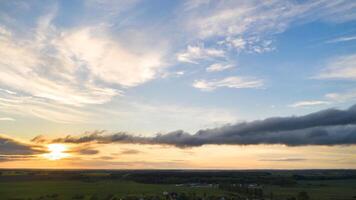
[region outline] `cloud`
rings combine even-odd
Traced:
[[[280,162],[300,162],[305,161],[308,159],[300,158],[283,158],[279,159],[262,159],[258,161],[265,161]]]
[[[73,146],[72,146],[64,153],[68,153],[72,155],[86,155],[90,156],[91,155],[95,155],[100,153],[100,151],[96,149],[96,147],[88,143],[89,144],[84,143],[84,144]],[[47,141],[48,140],[44,137],[40,135],[32,139],[31,141],[37,143],[46,143]]]
[[[154,78],[164,65],[162,58],[163,54],[153,48],[140,52],[130,52],[128,48],[118,42],[113,40],[108,36],[104,34],[106,33],[98,34],[102,30],[98,30],[89,28],[86,28],[65,34],[59,42],[61,46],[68,54],[73,56],[88,68],[93,75],[98,78],[109,83],[112,83],[127,87],[137,86]]]
[[[16,95],[16,92],[10,90],[2,89],[0,87],[0,92],[4,92],[8,94],[15,95]]]
[[[222,58],[225,56],[225,52],[223,50],[212,48],[205,48],[204,45],[195,45],[197,46],[188,45],[187,49],[183,52],[177,54],[177,60],[181,62],[184,62],[197,64],[199,60],[205,59]]]
[[[339,79],[352,80],[356,80],[356,54],[349,54],[351,55],[346,55],[337,57],[330,60],[327,64],[325,68],[317,75],[313,78],[322,79]]]
[[[356,98],[356,91],[352,90],[350,91],[338,93],[329,93],[325,95],[325,99],[326,98],[331,101],[339,103],[340,102],[354,101]]]
[[[10,117],[0,117],[0,121],[15,121],[15,119]]]
[[[35,156],[29,155],[0,155],[0,163],[2,162],[6,162],[19,161],[30,160],[30,159],[32,160],[36,158]]]
[[[1,135],[0,136],[0,155],[33,155],[47,152],[46,151],[42,149],[44,148],[41,146],[28,144],[23,142],[18,141],[14,139]]]
[[[95,104],[100,104],[108,102],[113,97],[119,94],[117,90],[110,88],[97,85],[89,78],[85,78],[85,74],[82,69],[83,65],[69,54],[69,50],[63,48],[61,38],[61,33],[48,23],[52,20],[46,18],[40,20],[37,30],[28,39],[3,35],[0,39],[0,84],[13,90],[12,95],[20,92],[27,95],[47,99],[64,104],[76,105]]]
[[[260,37],[256,36],[246,36],[246,38],[242,38],[241,36],[231,37],[233,36],[228,36],[225,40],[219,41],[218,44],[220,45],[224,45],[229,49],[234,49],[238,52],[240,52],[244,51],[250,53],[262,53],[269,52],[275,50],[275,48],[273,45],[272,40],[266,39],[261,39]]]
[[[88,122],[93,110],[89,105],[105,104],[111,102],[114,97],[121,96],[127,89],[147,82],[158,77],[166,65],[163,61],[163,50],[157,45],[153,47],[139,42],[133,47],[129,43],[130,39],[114,36],[106,25],[98,25],[75,27],[68,29],[54,25],[57,14],[56,8],[44,15],[39,17],[34,27],[30,27],[24,32],[20,32],[16,29],[0,25],[0,109],[12,114],[32,116],[59,123],[79,123]]]
[[[207,72],[217,72],[222,71],[233,68],[234,66],[235,65],[227,64],[215,63],[213,64],[212,64],[207,68],[206,69]]]
[[[127,38],[114,37],[107,26],[101,25],[75,27],[70,29],[56,27],[53,22],[56,17],[57,9],[54,9],[39,18],[35,27],[30,27],[24,35],[2,25],[0,29],[0,85],[10,90],[0,89],[6,92],[12,90],[11,94],[18,94],[41,98],[57,103],[78,106],[84,106],[90,104],[103,104],[109,102],[116,96],[122,95],[124,89],[139,85],[158,77],[166,65],[163,60],[164,50],[157,45],[153,47],[145,44],[130,45]]]
[[[315,21],[321,21],[335,23],[340,23],[354,20],[356,17],[354,10],[356,3],[345,0],[335,1],[322,0],[316,1],[287,1],[283,0],[265,1],[261,0],[243,1],[236,0],[220,1],[187,1],[185,4],[185,16],[184,20],[188,31],[190,31],[190,39],[194,35],[196,40],[212,44],[216,43],[229,50],[233,49],[239,52],[260,53],[276,50],[273,44],[273,37],[277,34],[281,33],[288,29],[291,25],[309,23]]]
[[[346,42],[356,40],[356,36],[343,36],[345,37],[341,37],[326,41],[326,43],[333,43]]]
[[[302,107],[317,106],[329,104],[331,102],[323,101],[301,101],[297,102],[293,104],[290,105],[290,107],[299,108],[297,107]]]
[[[110,168],[116,167],[136,169],[166,169],[170,168],[174,169],[181,168],[187,168],[188,164],[188,163],[181,161],[139,161],[141,160],[135,161],[118,161],[110,159],[108,158],[111,158],[106,156],[104,157],[99,157],[99,159],[93,160],[81,160],[79,159],[71,160],[70,163],[73,166],[82,166],[80,167],[86,166],[91,167],[95,166],[97,168]]]
[[[123,150],[119,153],[124,154],[138,154],[143,153],[141,151],[133,149],[127,149]]]
[[[193,20],[189,21],[191,26],[195,28],[201,37],[226,36],[244,35],[245,34],[254,35],[274,33],[278,33],[283,31],[292,23],[299,20],[309,22],[307,21],[323,20],[337,22],[342,22],[352,20],[356,18],[352,8],[356,5],[345,0],[331,2],[326,0],[307,2],[286,1],[282,0],[270,1],[260,1],[210,1],[203,4],[197,3],[191,9],[187,10]]]
[[[94,155],[99,153],[99,150],[91,149],[82,149],[76,152],[77,153],[84,155]]]
[[[181,130],[158,135],[151,137],[136,136],[123,132],[108,135],[103,132],[96,132],[80,137],[68,136],[64,138],[58,138],[51,141],[52,142],[81,143],[87,143],[91,142],[102,143],[127,143],[150,144],[171,145],[179,147],[191,147],[211,144],[240,145],[273,144],[283,144],[289,146],[318,145],[349,145],[356,144],[356,105],[355,105],[346,110],[328,109],[302,116],[280,117],[267,118],[267,119],[222,126],[222,127],[210,129],[203,129],[198,131],[193,135]]]
[[[204,91],[211,91],[221,87],[234,88],[240,89],[243,88],[259,88],[263,86],[263,81],[259,79],[247,77],[244,77],[233,76],[218,80],[213,80],[209,81],[205,80],[198,80],[194,81],[193,86],[194,87],[198,89],[200,89]]]
[[[325,105],[334,104],[347,102],[351,102],[355,100],[356,98],[356,92],[352,90],[349,91],[337,93],[329,93],[325,94],[323,100],[302,101],[296,102],[288,106],[291,107],[297,108],[302,107],[322,106]]]
[[[0,91],[0,109],[5,112],[14,114],[22,116],[34,116],[46,120],[59,123],[82,123],[88,121],[91,116],[90,112],[78,110],[76,107],[49,102],[40,98],[25,96],[11,95],[7,94],[3,94],[2,95]]]

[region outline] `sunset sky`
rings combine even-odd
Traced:
[[[95,168],[118,169],[278,169],[323,168],[356,168],[356,1],[344,0],[266,0],[148,0],[102,0],[24,1],[0,1],[0,168]]]

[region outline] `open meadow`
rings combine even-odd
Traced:
[[[126,199],[228,199],[266,199],[285,200],[302,199],[301,193],[307,193],[306,199],[318,200],[322,199],[345,200],[356,199],[356,180],[354,171],[258,171],[75,171],[23,170],[4,170],[0,178],[0,198],[6,200],[44,200],[97,199],[103,200]]]

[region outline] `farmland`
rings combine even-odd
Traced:
[[[306,193],[309,199],[338,199],[342,200],[349,199],[356,199],[356,172],[347,170],[320,171],[316,170],[310,171],[174,171],[158,170],[146,171],[142,170],[138,171],[122,170],[123,171],[91,170],[82,171],[78,170],[69,171],[65,170],[2,170],[0,178],[0,195],[1,199],[33,200],[38,199],[47,200],[91,199],[168,199],[222,199],[244,199],[248,198],[261,199],[299,199],[302,192]]]

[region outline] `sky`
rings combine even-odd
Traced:
[[[356,2],[347,0],[286,0],[220,0],[154,0],[150,1],[136,0],[105,0],[19,1],[0,1],[0,168],[94,168],[117,169],[267,169],[336,168],[356,169],[356,41]]]

